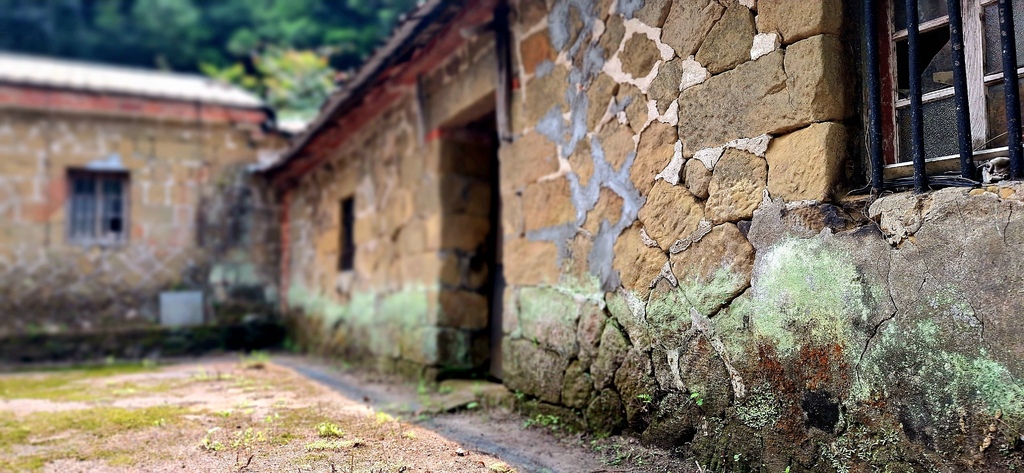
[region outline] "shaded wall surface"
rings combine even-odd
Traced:
[[[276,222],[274,206],[262,188],[254,184],[246,167],[256,162],[259,150],[279,147],[284,143],[259,131],[262,112],[237,112],[247,120],[208,119],[194,103],[183,109],[196,114],[161,116],[146,109],[102,109],[75,112],[42,106],[0,107],[0,335],[32,335],[105,331],[151,326],[159,321],[159,294],[166,290],[203,291],[207,303],[200,320],[222,323],[236,322],[248,314],[268,314],[276,305],[276,229],[267,225]],[[127,176],[125,196],[125,236],[122,242],[101,245],[80,243],[69,237],[70,170],[113,171]],[[6,88],[12,95],[34,97],[40,93]],[[88,103],[101,94],[75,103]]]
[[[1013,184],[977,190],[943,190],[919,196],[898,193],[875,200],[846,197],[853,151],[863,146],[854,105],[859,93],[848,6],[840,1],[660,1],[523,0],[511,2],[515,80],[511,116],[513,136],[499,149],[503,278],[502,381],[541,411],[597,432],[629,432],[654,445],[686,448],[710,471],[888,471],[1008,469],[1021,466],[1021,426],[1024,419],[1020,330],[1014,319],[1021,310],[1021,188]],[[342,147],[373,155],[351,171],[314,171],[321,181],[291,190],[304,196],[347,182],[364,217],[378,229],[360,245],[352,291],[324,302],[305,293],[288,294],[313,313],[332,314],[363,331],[334,331],[335,347],[379,345],[369,352],[388,359],[435,365],[447,363],[453,347],[477,346],[442,337],[408,341],[424,324],[388,314],[417,314],[431,331],[445,279],[430,275],[410,298],[402,250],[426,247],[431,259],[441,245],[430,237],[464,226],[405,233],[428,199],[416,198],[410,211],[387,199],[423,188],[405,183],[401,157],[388,178],[374,177],[404,133],[417,116],[411,92],[387,121],[375,121],[363,139]],[[331,214],[310,215],[312,206],[292,200],[291,247],[306,259],[291,261],[292,292],[319,286],[321,292],[353,279],[328,267],[311,272],[321,259],[310,250]],[[444,167],[443,141],[417,149],[426,177]],[[471,194],[462,194],[463,207],[479,202]]]
[[[466,40],[455,27],[441,34],[442,54],[409,66],[426,72],[412,75],[413,83],[387,83],[348,116],[340,118],[336,129],[320,136],[309,152],[324,161],[282,193],[287,204],[285,273],[286,303],[305,345],[317,350],[375,362],[387,369],[417,375],[447,369],[469,369],[484,366],[488,356],[488,316],[490,271],[486,261],[490,239],[495,236],[491,221],[492,180],[496,170],[495,137],[474,123],[485,121],[494,108],[495,60],[492,35],[485,34]],[[342,200],[354,198],[354,268],[344,269],[338,265],[343,245]],[[487,2],[465,12],[459,20],[470,26],[490,17]]]

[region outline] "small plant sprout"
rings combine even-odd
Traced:
[[[653,399],[651,395],[646,393],[644,394],[640,394],[635,397],[641,402],[645,404],[649,404],[651,403]]]
[[[204,437],[200,442],[200,447],[206,451],[215,452],[223,450],[224,448],[223,444],[219,441],[213,440],[212,437],[213,434],[220,430],[219,426],[214,428],[209,429]]]
[[[474,402],[476,401],[472,402],[471,402],[466,405],[466,409],[471,410],[476,409],[480,406],[479,402]]]
[[[317,427],[317,432],[319,437],[324,438],[339,438],[344,437],[345,434],[338,425],[330,422],[321,422]]]
[[[690,394],[690,399],[694,401],[697,406],[702,406],[704,401],[704,400],[700,393],[696,392]]]

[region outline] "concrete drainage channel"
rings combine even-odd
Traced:
[[[443,395],[445,399],[426,403],[406,386],[362,380],[313,360],[285,356],[273,358],[273,362],[290,369],[348,398],[364,402],[375,409],[406,418],[428,412],[431,416],[417,424],[423,427],[432,430],[459,444],[463,448],[497,457],[521,472],[572,473],[583,471],[608,471],[586,451],[568,446],[556,446],[557,441],[546,432],[522,429],[518,421],[504,421],[516,430],[515,435],[509,435],[507,429],[496,428],[493,421],[484,417],[445,416],[441,414],[465,408],[467,404],[486,398],[494,400],[500,390],[511,399],[511,394],[502,386],[494,383],[456,382],[454,390]],[[564,450],[564,454],[572,458],[568,463],[552,455],[552,450]],[[524,441],[532,447],[545,444],[545,449],[521,448]],[[573,465],[570,469],[553,463],[567,463]]]

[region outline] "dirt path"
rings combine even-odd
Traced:
[[[163,367],[132,365],[0,375],[0,471],[88,472],[181,471],[196,472],[507,472],[552,472],[693,471],[683,462],[658,452],[640,448],[626,439],[591,440],[585,436],[551,431],[550,427],[524,427],[524,419],[506,409],[485,407],[501,397],[503,387],[481,383],[444,383],[440,392],[378,378],[339,371],[320,361],[288,356],[271,359],[266,357],[230,358],[185,362]]]

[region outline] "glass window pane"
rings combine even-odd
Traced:
[[[922,69],[919,74],[922,82],[922,88],[923,94],[951,87],[953,82],[951,45],[948,26],[921,34],[919,57],[919,65]],[[909,72],[908,49],[906,40],[899,40],[897,44],[897,87],[900,98],[909,98]]]
[[[923,105],[924,132],[924,151],[926,159],[958,154],[957,129],[955,110],[955,104],[953,98],[949,98]],[[897,113],[897,121],[899,132],[899,162],[905,162],[913,161],[910,149],[910,119],[909,108],[900,108]]]
[[[996,148],[1008,145],[1008,137],[1007,122],[1005,112],[1005,96],[1003,82],[986,87],[986,103],[988,122],[988,139],[984,148]],[[1019,81],[1020,86],[1024,92],[1024,81]],[[1024,108],[1024,102],[1021,107]]]
[[[919,22],[923,22],[943,17],[948,16],[947,0],[918,0],[918,16]],[[905,4],[903,0],[894,0],[893,2],[895,13],[894,17],[897,30],[902,30],[907,28],[907,21]]]
[[[983,19],[985,54],[985,62],[984,67],[986,75],[1002,71],[1001,41],[1000,36],[997,6],[993,4],[985,7]],[[1015,25],[1015,35],[1018,57],[1017,67],[1024,67],[1024,26],[1024,1],[1013,1],[1012,8]]]

